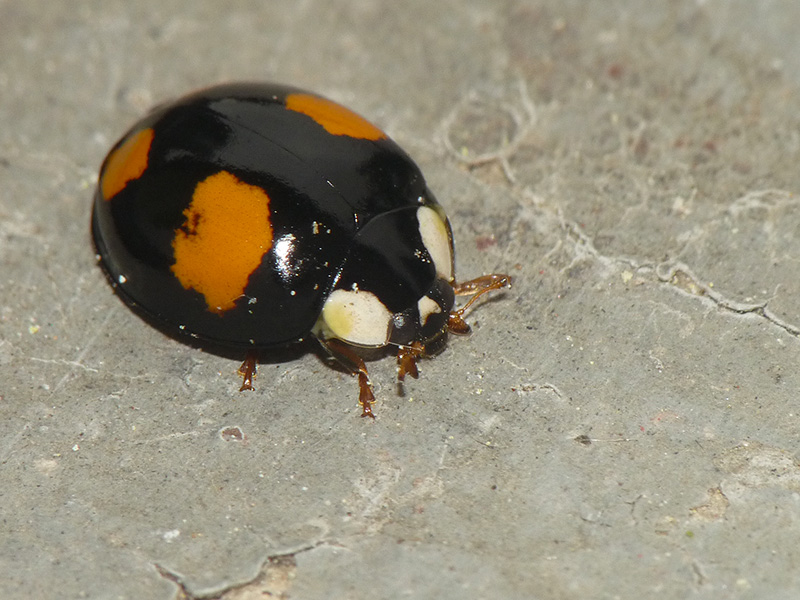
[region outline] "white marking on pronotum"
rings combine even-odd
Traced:
[[[366,291],[337,289],[333,291],[324,303],[321,318],[324,335],[337,338],[356,345],[371,347],[380,347],[388,343],[392,314],[375,294]]]
[[[420,206],[417,211],[418,224],[423,243],[430,254],[436,268],[437,274],[448,281],[452,281],[453,277],[451,247],[447,227],[444,221],[435,210],[427,206]]]

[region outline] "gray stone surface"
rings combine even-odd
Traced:
[[[799,434],[800,288],[800,168],[798,3],[748,0],[603,1],[210,2],[96,0],[0,2],[0,597],[6,599],[373,598],[796,598],[800,592],[800,501]],[[505,270],[516,277],[515,288],[474,308],[472,338],[457,339],[397,396],[390,357],[369,364],[379,397],[376,422],[358,418],[355,381],[311,353],[262,364],[255,393],[238,393],[237,358],[203,353],[148,328],[114,296],[94,262],[87,224],[97,169],[110,144],[152,104],[213,82],[244,79],[284,81],[316,90],[353,107],[382,126],[417,159],[454,225],[461,278]],[[221,432],[235,426],[244,434],[240,441]]]

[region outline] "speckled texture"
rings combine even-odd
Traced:
[[[797,462],[800,341],[798,198],[800,187],[800,60],[795,41],[800,5],[774,1],[579,2],[569,1],[248,2],[80,0],[0,2],[0,485],[0,598],[183,598],[472,598],[795,598],[800,588],[800,469]],[[355,381],[313,353],[271,357],[259,370],[256,393],[238,393],[238,357],[209,354],[177,342],[144,324],[115,297],[95,264],[87,227],[97,168],[111,143],[150,106],[206,84],[240,79],[281,81],[318,91],[357,110],[386,129],[416,159],[453,222],[460,278],[506,270],[516,277],[515,288],[474,308],[472,338],[455,340],[397,395],[391,358],[369,363],[378,388],[377,421],[359,419]]]

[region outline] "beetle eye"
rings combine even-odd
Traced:
[[[413,307],[404,311],[396,313],[392,316],[392,323],[389,342],[396,345],[403,346],[409,345],[416,339],[419,328],[417,321],[417,314]]]

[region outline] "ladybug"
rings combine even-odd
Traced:
[[[245,378],[241,389],[252,389],[257,352],[313,337],[359,381],[362,416],[373,416],[374,392],[359,348],[397,347],[399,381],[407,375],[418,377],[417,360],[440,352],[449,333],[464,334],[470,330],[463,318],[464,311],[481,294],[511,285],[509,276],[495,274],[460,283],[455,282],[452,230],[444,211],[428,188],[418,166],[382,130],[348,109],[317,94],[277,84],[226,84],[206,89],[158,107],[133,126],[112,148],[102,164],[92,212],[92,232],[98,259],[118,296],[153,324],[210,344],[249,350],[239,373]],[[467,306],[454,310],[454,295],[473,295]]]

